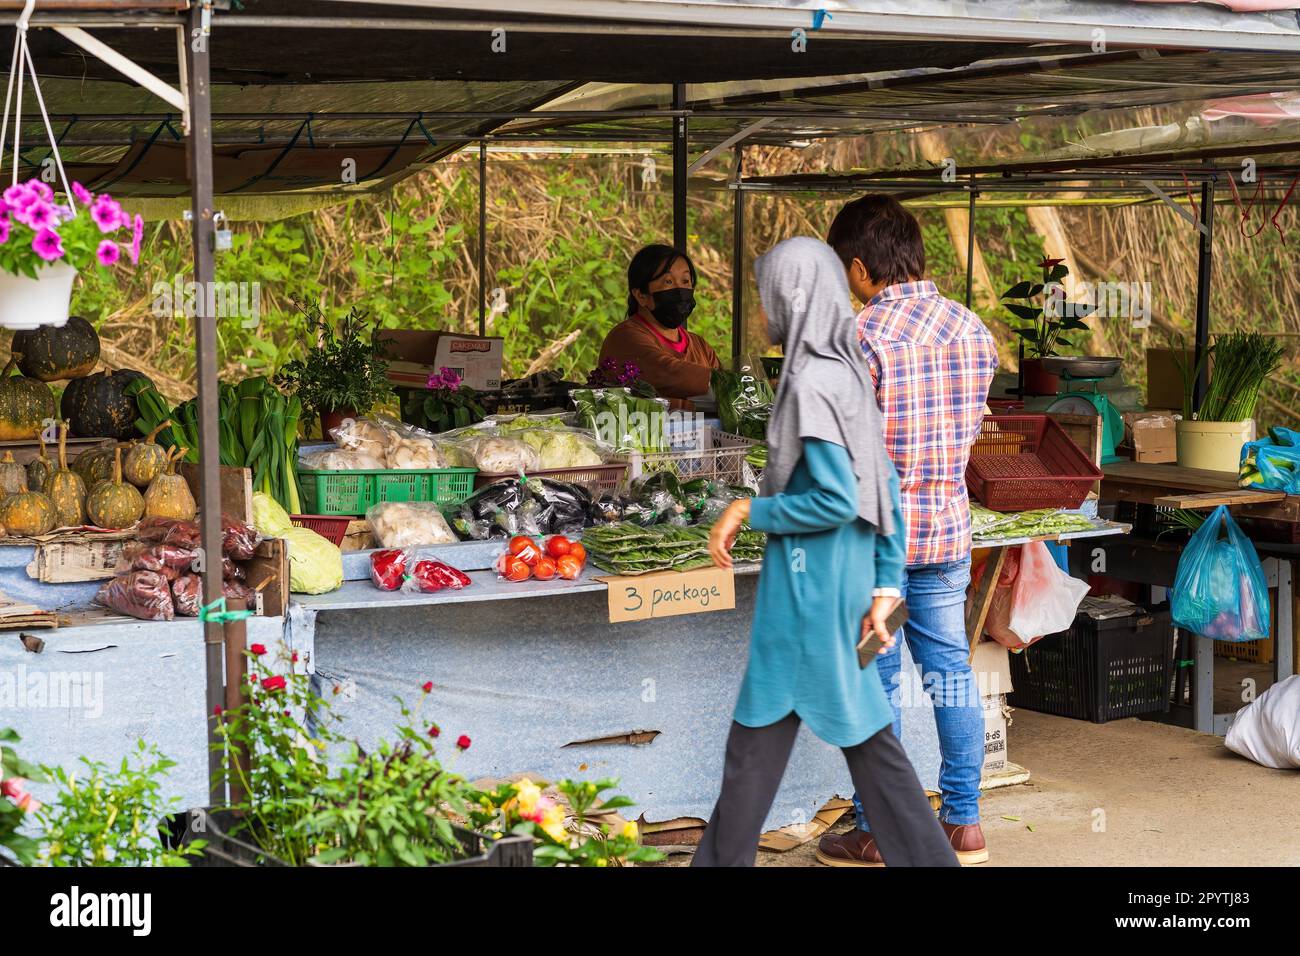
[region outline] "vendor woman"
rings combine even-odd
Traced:
[[[627,318],[608,333],[601,348],[600,361],[632,362],[640,368],[642,380],[653,386],[659,396],[669,400],[673,409],[694,410],[690,399],[708,393],[712,370],[721,367],[715,352],[705,340],[685,328],[685,323],[695,306],[694,289],[697,279],[696,269],[688,256],[670,246],[657,244],[644,247],[634,255],[628,269]]]

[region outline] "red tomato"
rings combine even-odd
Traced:
[[[531,575],[531,569],[529,565],[515,556],[509,556],[505,558],[504,567],[504,576],[509,580],[513,582],[520,582],[528,579]]]
[[[542,556],[542,550],[532,538],[520,536],[512,539],[510,543],[510,552],[530,567],[537,563]],[[515,546],[516,541],[520,542],[520,546]]]
[[[549,557],[541,557],[536,563],[533,569],[533,576],[539,580],[549,580],[555,577],[557,570],[556,561]]]
[[[581,561],[570,553],[559,558],[557,562],[557,569],[560,577],[567,580],[575,580],[580,576],[583,566]]]
[[[575,557],[581,564],[585,565],[587,556],[584,546],[579,541],[571,541],[570,546],[569,555]]]
[[[546,541],[545,548],[547,555],[554,559],[557,559],[571,552],[572,542],[566,537],[562,535],[556,535],[551,537]]]

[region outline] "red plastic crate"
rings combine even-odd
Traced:
[[[348,526],[353,519],[351,516],[291,515],[290,520],[293,525],[315,531],[337,547],[341,547],[346,535]]]
[[[1056,422],[1046,415],[985,416],[980,436],[974,442],[965,476],[968,489],[973,498],[990,510],[1012,512],[1049,508],[1075,509],[1081,505],[1093,485],[1102,479],[1102,473]]]

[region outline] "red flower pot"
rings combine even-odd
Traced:
[[[330,440],[330,430],[336,428],[346,419],[354,419],[358,417],[357,410],[350,408],[344,408],[326,411],[321,411],[320,416],[322,431],[322,438]]]
[[[1041,358],[1025,358],[1022,363],[1024,394],[1032,396],[1048,396],[1060,394],[1060,377],[1044,370]]]

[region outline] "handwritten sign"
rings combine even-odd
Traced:
[[[668,571],[638,576],[612,576],[599,579],[608,584],[609,621],[613,623],[734,609],[735,605],[734,574],[729,570],[708,567],[685,572]]]

